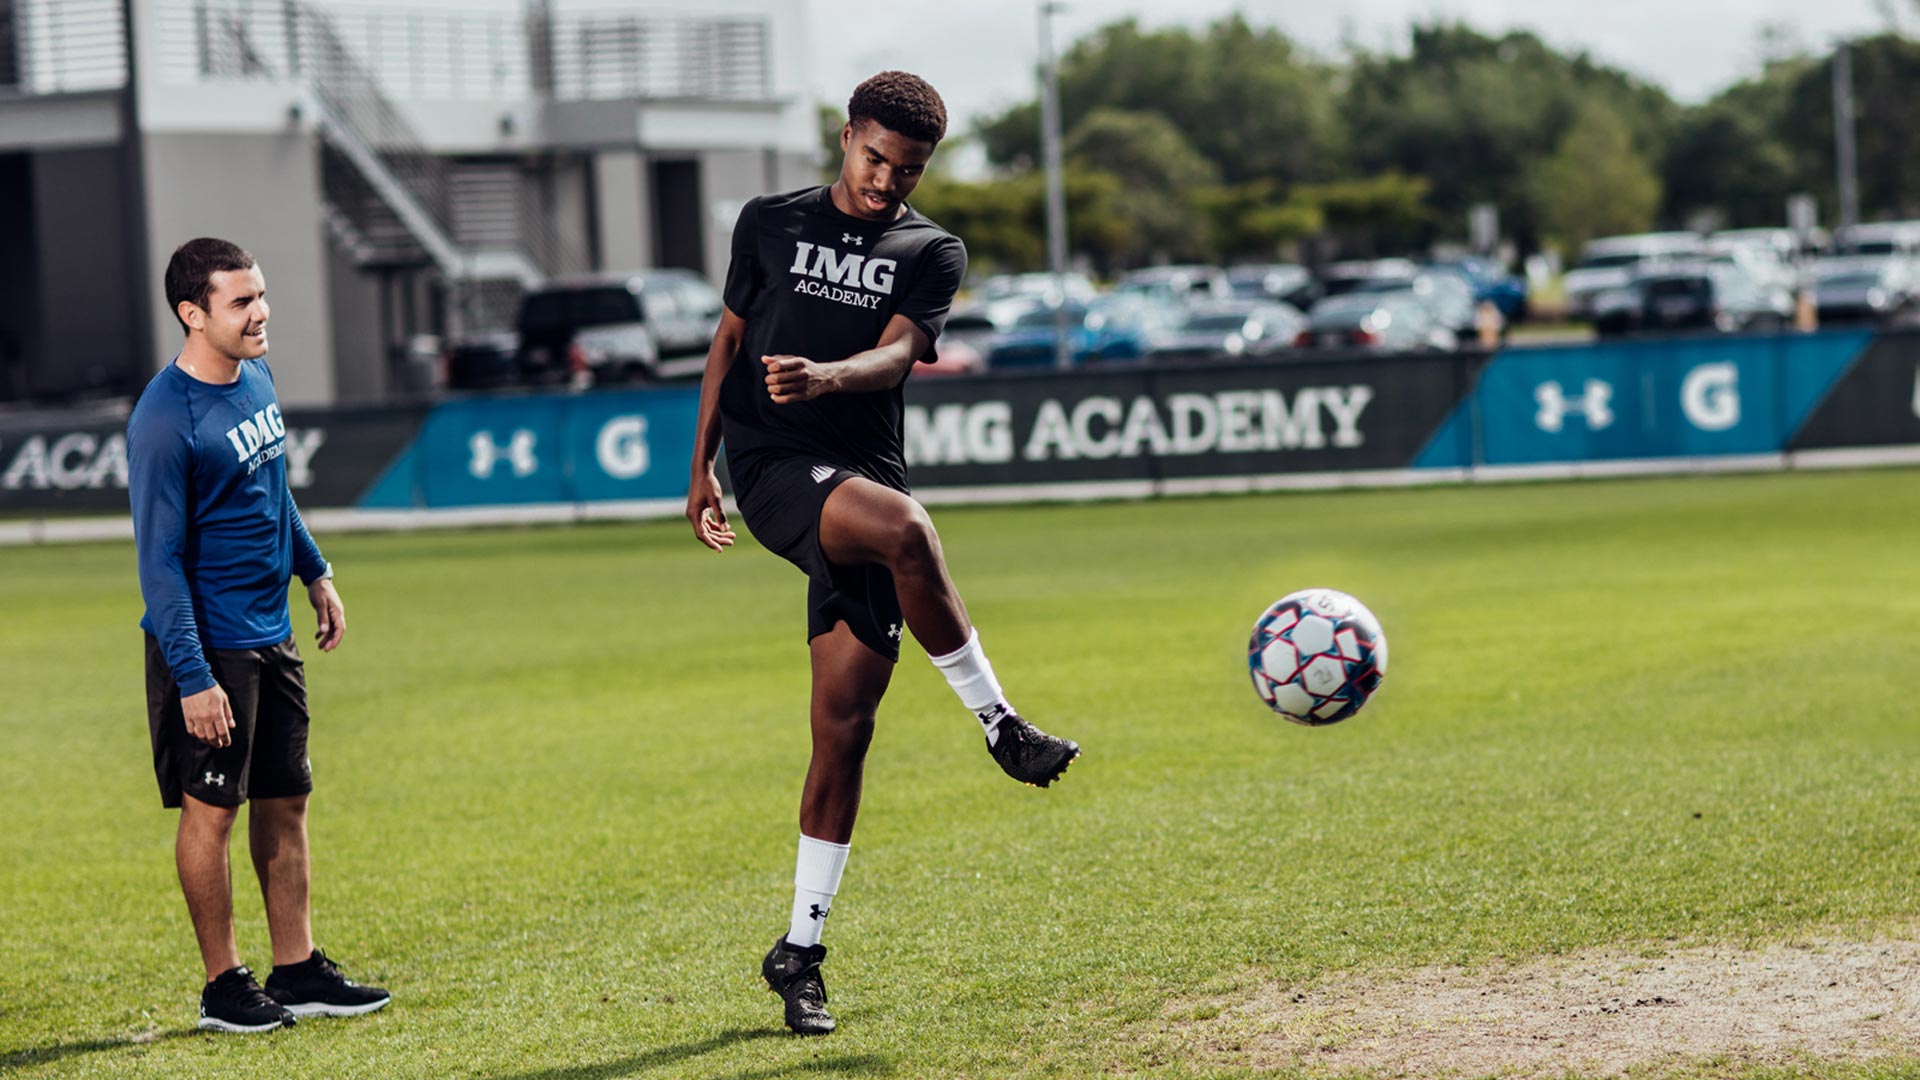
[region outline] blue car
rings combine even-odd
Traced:
[[[1153,343],[1170,331],[1177,319],[1178,309],[1133,295],[1109,294],[1085,306],[1070,304],[1066,306],[1071,361],[1075,366],[1091,363],[1119,362],[1143,359]],[[1022,314],[1008,331],[993,338],[987,349],[988,368],[996,370],[1052,367],[1055,362],[1054,340],[1055,308],[1042,308]]]
[[[1489,259],[1467,256],[1450,259],[1436,260],[1429,265],[1434,270],[1452,273],[1466,280],[1473,288],[1475,302],[1491,301],[1509,324],[1525,319],[1529,307],[1526,279],[1509,273]]]

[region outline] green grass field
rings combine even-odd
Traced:
[[[749,542],[721,557],[695,545],[683,523],[321,539],[337,568],[351,628],[339,653],[307,656],[312,691],[316,937],[352,974],[396,992],[385,1013],[244,1039],[193,1032],[200,969],[170,859],[174,815],[159,809],[145,736],[138,593],[130,544],[0,550],[0,1074],[134,1077],[943,1077],[1240,1075],[1239,1064],[1185,1054],[1176,1024],[1269,983],[1567,953],[1585,947],[1774,942],[1812,933],[1903,934],[1920,911],[1920,558],[1920,470],[1201,499],[935,513],[954,573],[1012,701],[1042,726],[1081,740],[1087,756],[1048,792],[1010,783],[923,654],[909,644],[882,716],[826,970],[841,1031],[823,1040],[788,1038],[756,967],[788,914],[798,789],[806,761],[803,578]],[[1316,731],[1280,723],[1257,702],[1242,667],[1250,623],[1278,595],[1309,584],[1339,587],[1366,599],[1390,634],[1394,667],[1378,699],[1352,722]],[[1913,1076],[1920,1056],[1871,1064],[1688,1065],[1683,1075]],[[260,899],[237,837],[235,883],[243,957],[269,963]]]

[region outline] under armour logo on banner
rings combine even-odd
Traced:
[[[1614,388],[1602,379],[1585,379],[1580,398],[1569,398],[1558,382],[1545,382],[1536,386],[1534,395],[1538,408],[1535,417],[1536,426],[1542,431],[1553,433],[1561,432],[1567,415],[1582,415],[1587,429],[1593,431],[1603,430],[1612,424],[1614,416],[1610,406]]]

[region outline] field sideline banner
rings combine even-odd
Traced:
[[[1635,340],[1479,353],[1344,357],[1163,367],[1128,366],[962,378],[916,376],[908,382],[904,435],[912,483],[932,501],[1107,497],[1169,492],[1440,481],[1458,478],[1779,467],[1794,461],[1864,464],[1913,459],[1920,446],[1920,331],[1834,331],[1821,333]],[[698,390],[687,387],[463,398],[428,407],[288,412],[286,464],[302,507],[510,514],[518,508],[581,508],[574,516],[671,513],[685,497]],[[39,421],[0,421],[0,510],[58,514],[126,510],[124,420]]]

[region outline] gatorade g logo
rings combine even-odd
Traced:
[[[1714,432],[1730,429],[1739,423],[1741,415],[1737,367],[1731,362],[1717,362],[1699,365],[1690,371],[1683,382],[1681,393],[1683,411],[1690,423],[1700,430]]]

